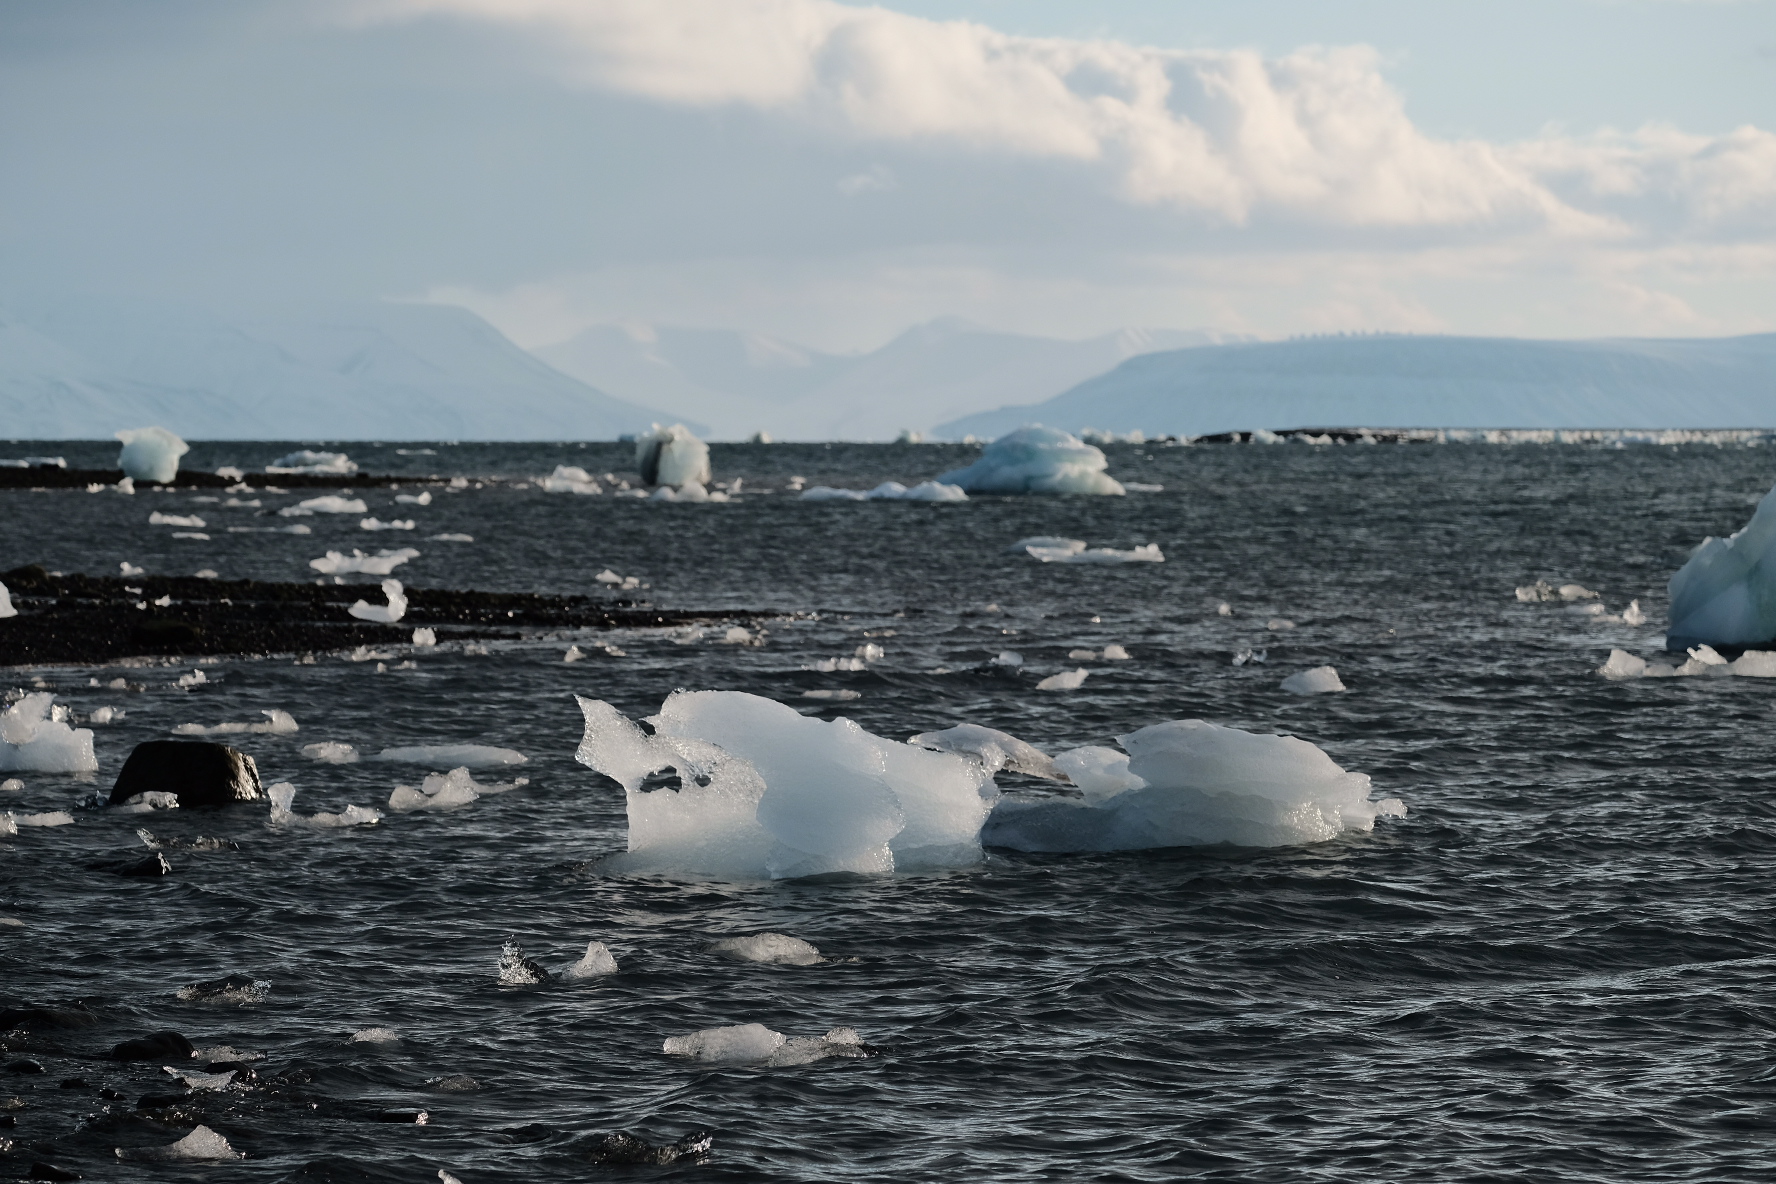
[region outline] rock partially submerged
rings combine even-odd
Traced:
[[[178,797],[180,808],[225,806],[237,802],[261,800],[264,796],[254,758],[224,744],[202,741],[157,740],[140,743],[127,759],[110,796],[110,805],[121,805],[137,794],[168,793]]]

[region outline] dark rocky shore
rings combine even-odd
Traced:
[[[180,470],[172,481],[163,484],[139,482],[138,488],[190,488],[223,489],[244,485],[253,489],[380,488],[399,486],[446,485],[449,479],[435,476],[393,476],[364,473],[336,474],[247,472],[238,479],[201,471]],[[0,489],[85,488],[90,485],[114,485],[123,479],[124,472],[114,469],[90,470],[41,465],[32,467],[0,467]]]
[[[52,663],[99,664],[127,657],[237,655],[323,651],[408,643],[415,627],[434,628],[439,641],[518,638],[528,629],[673,627],[755,619],[764,614],[660,609],[633,600],[407,587],[408,611],[398,624],[379,624],[352,619],[346,608],[359,599],[382,603],[379,584],[306,584],[143,575],[131,578],[52,573],[35,564],[0,573],[19,615],[0,620],[0,667]]]

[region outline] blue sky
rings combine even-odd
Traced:
[[[1285,333],[1378,330],[1555,336],[1716,334],[1776,330],[1776,0],[1552,0],[1184,3],[922,0],[873,9],[821,0],[186,0],[0,0],[0,293],[103,291],[168,296],[233,310],[365,297],[448,300],[480,311],[523,344],[542,344],[598,322],[678,323],[768,332],[826,348],[868,348],[916,321],[953,313],[1000,328],[1080,337],[1127,325]]]

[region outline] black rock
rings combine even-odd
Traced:
[[[119,775],[110,796],[110,804],[117,805],[140,793],[163,792],[177,794],[181,808],[229,805],[236,802],[260,800],[264,797],[254,758],[217,742],[157,740],[140,743],[132,752]]]
[[[99,1095],[102,1099],[115,1101],[124,1099],[126,1095],[119,1091],[109,1088],[104,1088],[99,1091]]]
[[[170,1030],[153,1033],[147,1036],[120,1043],[114,1047],[111,1054],[114,1059],[127,1061],[134,1060],[188,1060],[195,1054],[195,1048],[188,1039],[179,1033]]]
[[[671,1144],[655,1145],[623,1132],[605,1135],[589,1156],[593,1162],[609,1164],[661,1165],[679,1162],[703,1162],[712,1146],[713,1137],[708,1131],[697,1131]]]
[[[40,1074],[45,1071],[43,1065],[37,1061],[26,1058],[21,1058],[8,1062],[4,1067],[6,1072],[20,1074]]]
[[[218,979],[201,982],[184,987],[178,993],[180,999],[197,1000],[212,999],[233,994],[257,995],[272,986],[269,982],[255,979],[250,976],[238,974],[230,974]]]
[[[99,1022],[99,1017],[88,1011],[78,1008],[57,1008],[30,1007],[0,1009],[0,1031],[15,1030],[77,1029],[92,1026]]]
[[[17,1124],[17,1119],[15,1115],[9,1114],[0,1115],[0,1129],[9,1129],[16,1128]]]
[[[162,1110],[181,1106],[190,1098],[190,1093],[180,1093],[178,1094],[146,1094],[137,1101],[137,1110]]]
[[[172,874],[174,868],[161,852],[156,851],[138,860],[126,860],[107,865],[104,869],[125,877],[158,877]]]
[[[32,1164],[27,1178],[33,1180],[60,1181],[78,1181],[83,1178],[80,1173],[45,1162],[39,1161]]]
[[[64,1089],[84,1089],[89,1088],[88,1082],[82,1078],[75,1077],[66,1079],[60,1082],[59,1088]]]

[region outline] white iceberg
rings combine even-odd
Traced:
[[[1299,672],[1284,679],[1280,685],[1281,689],[1300,695],[1308,695],[1343,692],[1347,689],[1341,680],[1335,668],[1328,664]]]
[[[228,722],[207,726],[194,723],[181,724],[172,729],[172,734],[197,736],[235,734],[268,734],[281,735],[294,734],[299,731],[299,724],[289,713],[280,709],[267,709],[260,712],[268,718],[265,722]]]
[[[512,749],[470,744],[409,746],[384,748],[375,759],[384,761],[448,767],[487,768],[527,763],[528,757]]]
[[[735,960],[766,964],[805,966],[818,964],[824,961],[816,947],[807,941],[779,933],[768,932],[758,934],[720,939],[709,944],[709,951]]]
[[[536,479],[536,484],[546,493],[569,493],[583,495],[596,495],[604,493],[602,487],[583,467],[558,465],[550,476]]]
[[[1265,848],[1328,841],[1347,831],[1370,832],[1377,816],[1402,816],[1406,810],[1397,799],[1369,800],[1370,778],[1343,770],[1315,745],[1294,737],[1254,734],[1193,719],[1160,723],[1117,739],[1129,755],[1126,772],[1098,756],[1090,762],[1064,754],[1056,761],[1064,768],[1078,760],[1081,774],[1104,778],[1085,800],[1002,798],[983,827],[982,843],[1030,851],[1100,851],[1222,844]]]
[[[580,980],[601,977],[617,973],[618,965],[610,950],[601,942],[594,940],[589,942],[580,960],[562,972],[561,977],[566,980]]]
[[[206,524],[203,518],[193,515],[187,516],[167,514],[157,511],[152,511],[149,520],[151,525],[169,525],[198,530],[204,529]]]
[[[66,722],[69,717],[68,708],[54,705],[52,692],[34,692],[24,696],[0,714],[0,770],[63,773],[92,773],[98,770],[93,744],[95,734],[89,729],[74,729]]]
[[[272,474],[295,474],[348,475],[358,472],[358,466],[343,453],[325,452],[304,449],[286,454],[266,466],[266,472]]]
[[[395,579],[384,579],[380,585],[387,601],[387,605],[372,605],[361,599],[355,602],[347,610],[352,617],[366,621],[391,624],[400,621],[405,614],[408,604],[402,583]]]
[[[643,483],[652,486],[683,487],[694,483],[701,489],[711,482],[708,446],[681,423],[665,428],[655,424],[650,432],[641,434],[636,440],[636,462]]]
[[[1612,649],[1606,663],[1595,672],[1612,681],[1623,681],[1644,678],[1677,677],[1733,677],[1776,678],[1776,651],[1744,650],[1737,659],[1729,661],[1706,643],[1689,648],[1687,660],[1680,666],[1652,662],[1619,649]]]
[[[359,1030],[353,1033],[350,1039],[351,1043],[365,1043],[385,1045],[393,1045],[401,1043],[401,1039],[396,1031],[387,1027],[378,1026]]]
[[[48,828],[72,825],[75,820],[68,811],[56,810],[30,814],[7,814],[16,834],[16,827],[33,827]]]
[[[938,476],[939,483],[959,486],[968,493],[1065,493],[1122,495],[1125,488],[1106,474],[1107,461],[1100,449],[1084,443],[1066,432],[1038,425],[1024,426],[990,443],[975,464]]]
[[[396,550],[381,549],[375,557],[367,555],[355,547],[350,557],[341,552],[329,550],[323,557],[309,561],[309,567],[324,574],[347,574],[356,573],[378,575],[388,575],[397,567],[421,555],[417,549],[403,548]]]
[[[1727,539],[1707,537],[1669,582],[1668,642],[1673,648],[1701,643],[1743,645],[1776,640],[1776,488],[1760,501],[1750,523]]]
[[[619,870],[749,878],[786,878],[832,873],[883,874],[907,868],[967,866],[980,860],[978,829],[998,791],[979,760],[887,741],[844,719],[828,721],[805,716],[785,704],[742,692],[675,692],[650,721],[656,732],[650,737],[608,703],[579,697],[586,729],[575,759],[623,785],[627,797],[628,852],[611,862]],[[670,768],[678,772],[681,788],[643,791],[646,776]]]
[[[118,464],[131,484],[137,480],[162,484],[172,482],[177,474],[180,458],[189,451],[189,446],[179,437],[166,429],[157,426],[117,431],[114,437],[123,443]]]
[[[17,610],[12,603],[9,591],[4,583],[0,581],[0,619],[15,617],[19,615]]]
[[[324,513],[347,514],[365,514],[369,508],[361,498],[348,498],[337,495],[326,495],[304,500],[293,506],[284,507],[278,511],[280,516],[288,517],[309,516]]]
[[[800,495],[800,501],[857,501],[886,500],[928,502],[959,502],[968,500],[967,492],[959,486],[928,480],[909,488],[896,481],[885,482],[868,491],[819,486],[805,488]]]

